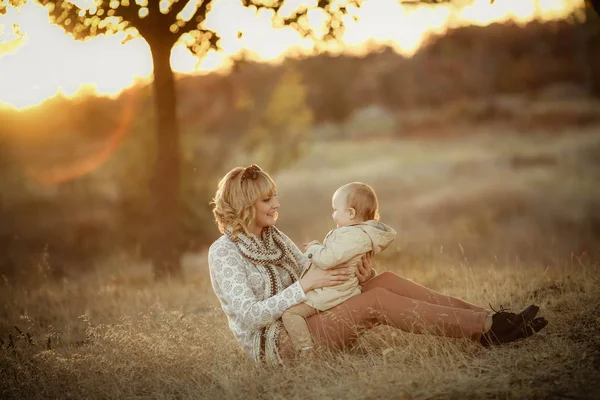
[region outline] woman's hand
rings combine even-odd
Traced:
[[[312,265],[300,281],[300,284],[305,293],[316,288],[334,286],[342,283],[350,279],[351,275],[350,267],[345,266],[341,267],[337,267],[334,269],[324,270]]]
[[[365,253],[362,257],[357,264],[357,266],[355,274],[358,280],[360,285],[366,283],[371,277],[373,273],[372,266],[373,268],[373,260],[374,256],[372,250],[371,252]]]

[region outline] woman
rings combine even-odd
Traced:
[[[213,288],[228,318],[229,325],[239,344],[253,360],[273,364],[293,357],[292,345],[279,319],[285,310],[306,300],[306,293],[316,288],[338,285],[350,278],[349,268],[342,266],[329,270],[314,268],[302,275],[311,263],[290,239],[275,227],[279,206],[273,180],[255,164],[247,168],[235,168],[225,175],[220,182],[213,202],[213,212],[219,229],[223,235],[211,245],[209,252],[209,267]],[[360,330],[368,329],[376,324],[386,324],[414,333],[428,333],[457,338],[469,338],[485,345],[510,342],[527,336],[544,327],[547,322],[542,318],[535,318],[539,308],[533,304],[518,315],[504,311],[494,312],[459,299],[441,294],[387,271],[376,276],[370,256],[364,256],[356,275],[362,286],[362,293],[327,311],[313,316],[307,319],[315,344],[335,348],[344,348],[356,339]]]

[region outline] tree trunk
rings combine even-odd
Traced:
[[[182,250],[180,182],[181,173],[180,168],[181,151],[179,136],[179,129],[176,112],[177,108],[176,93],[174,76],[170,63],[170,58],[172,43],[159,41],[149,42],[154,66],[153,94],[154,98],[156,123],[156,156],[153,174],[150,186],[151,201],[150,230],[149,254],[152,259],[155,278],[160,279],[176,277],[182,278],[181,258]]]
[[[588,5],[585,10],[586,11],[585,34],[585,41],[584,45],[587,64],[586,78],[589,91],[593,97],[600,98],[600,17],[595,9],[590,5]]]

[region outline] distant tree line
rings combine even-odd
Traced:
[[[177,116],[181,128],[183,229],[186,246],[202,246],[216,235],[208,204],[217,177],[227,166],[257,159],[274,170],[283,168],[302,153],[304,144],[311,138],[313,125],[326,122],[343,123],[358,110],[371,105],[378,105],[394,112],[422,107],[436,107],[463,99],[484,99],[507,93],[533,93],[555,83],[570,83],[580,86],[591,95],[598,95],[599,52],[589,50],[597,37],[597,26],[574,18],[546,23],[533,22],[523,26],[509,23],[459,28],[439,37],[431,37],[414,57],[406,58],[387,48],[376,49],[362,57],[324,54],[304,59],[290,59],[280,65],[260,64],[240,57],[231,73],[178,77],[175,85],[178,99]],[[151,215],[147,182],[152,174],[150,156],[156,143],[152,133],[155,116],[150,87],[136,87],[114,100],[92,97],[73,100],[55,98],[38,107],[22,112],[0,109],[0,241],[0,271],[9,269],[16,252],[34,257],[48,245],[51,257],[82,260],[119,247],[135,247],[143,241],[144,227]],[[109,158],[93,173],[39,190],[32,183],[32,171],[48,171],[58,164],[67,165],[101,151],[119,129],[126,131]],[[272,116],[278,114],[287,115],[283,122]],[[270,145],[287,151],[275,151]]]

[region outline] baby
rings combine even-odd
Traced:
[[[332,199],[333,219],[338,228],[329,232],[321,245],[318,241],[312,241],[306,245],[305,255],[312,261],[310,268],[330,269],[345,263],[352,269],[352,276],[349,280],[339,285],[315,289],[306,294],[307,298],[305,302],[289,308],[282,316],[283,323],[297,351],[313,349],[312,337],[305,319],[321,311],[327,310],[360,293],[361,289],[357,278],[354,274],[358,262],[363,254],[372,251],[376,254],[385,249],[396,238],[396,231],[390,227],[378,221],[378,202],[375,192],[369,185],[357,182],[344,185],[335,191]]]

